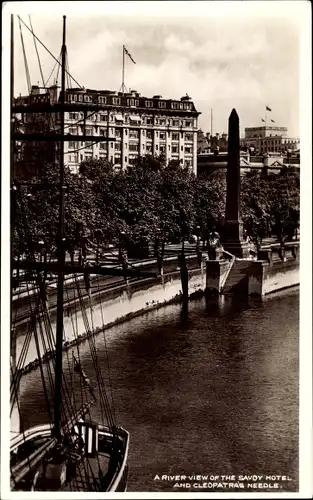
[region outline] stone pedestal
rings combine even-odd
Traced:
[[[266,273],[270,263],[263,261],[256,261],[251,263],[249,270],[248,285],[248,295],[255,295],[264,296],[264,286]]]
[[[221,290],[223,279],[229,268],[230,264],[229,260],[207,260],[206,265],[206,291],[210,293],[215,293],[219,294]]]
[[[248,258],[250,254],[250,249],[248,243],[244,240],[243,235],[243,225],[242,221],[236,220],[226,220],[224,227],[224,233],[222,239],[222,243],[225,250],[239,258]]]

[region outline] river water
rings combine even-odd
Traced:
[[[107,348],[117,421],[130,432],[129,474],[128,491],[167,492],[198,491],[230,491],[229,481],[223,490],[204,477],[197,480],[190,478],[176,480],[162,476],[187,475],[219,476],[217,483],[221,483],[221,475],[233,475],[231,482],[238,482],[238,475],[259,475],[258,484],[278,484],[279,489],[270,492],[298,491],[298,462],[299,354],[299,290],[293,289],[270,296],[262,301],[254,299],[239,301],[229,295],[209,300],[201,299],[190,303],[188,318],[181,315],[181,305],[169,305],[109,329],[105,332],[106,346],[102,332],[96,339],[99,358],[103,359]],[[34,371],[23,378],[21,386],[23,420],[26,427],[45,421],[43,393],[40,389],[39,372]],[[93,367],[87,341],[81,345],[80,350],[84,371],[91,376]],[[265,479],[269,475],[289,476],[281,481]],[[250,492],[265,492],[250,488]],[[107,368],[103,365],[104,374]]]

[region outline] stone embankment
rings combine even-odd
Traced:
[[[182,301],[182,290],[181,275],[177,256],[165,258],[163,276],[139,279],[135,278],[126,281],[119,277],[92,277],[89,295],[86,291],[84,282],[81,278],[79,283],[68,281],[64,294],[65,306],[64,328],[66,339],[64,343],[64,350],[72,348],[76,344],[88,338],[92,331],[97,333],[104,329],[122,322],[151,310],[173,302]],[[187,255],[186,260],[188,271],[188,295],[190,299],[209,293],[257,294],[262,296],[280,289],[299,284],[299,242],[292,242],[282,251],[276,244],[269,249],[262,250],[260,256],[262,260],[225,259],[217,261],[209,261],[204,254],[201,259],[194,255]],[[35,293],[30,297],[21,297],[13,304],[13,312],[16,316],[16,326],[14,331],[16,354],[17,359],[22,348],[30,321],[30,308],[34,307],[37,299]],[[49,290],[48,299],[49,313],[53,336],[55,336],[56,308],[56,289],[54,285]],[[37,351],[33,345],[22,372],[26,373],[40,365],[36,355]],[[157,272],[157,262],[153,259],[149,261],[139,262],[133,264],[144,271]],[[82,305],[85,307],[88,320],[93,328],[88,330],[80,312]],[[53,357],[54,351],[49,349],[41,359],[47,361]],[[42,317],[37,313],[35,320],[39,326]],[[79,298],[77,294],[77,284],[82,290]]]

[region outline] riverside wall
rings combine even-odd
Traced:
[[[99,331],[151,310],[172,302],[178,302],[182,300],[182,287],[180,271],[178,264],[177,257],[169,257],[165,263],[163,276],[135,280],[104,283],[98,278],[91,281],[91,291],[89,295],[84,291],[79,298],[72,293],[65,302],[64,311],[64,349],[68,349],[78,342],[86,339],[92,330]],[[286,250],[282,257],[276,250],[267,252],[264,260],[250,261],[247,267],[248,295],[256,294],[262,296],[278,290],[299,284],[299,251],[293,247]],[[190,298],[201,296],[205,292],[212,293],[221,293],[222,284],[230,264],[227,260],[213,261],[206,261],[203,257],[200,266],[196,256],[192,255],[186,257],[187,262],[189,283],[188,288],[188,294]],[[14,340],[15,358],[19,359],[31,322],[35,322],[37,332],[45,331],[44,319],[38,314],[31,320],[25,312],[30,303],[35,300],[35,296],[28,300],[19,299],[19,304],[22,308],[23,315],[12,333]],[[26,372],[38,366],[38,351],[32,338],[24,363],[24,371]],[[49,294],[49,311],[51,327],[51,338],[55,340],[56,308],[55,299],[56,291]],[[153,260],[137,265],[146,270],[156,271],[156,262]],[[38,332],[38,340],[40,352],[45,352],[42,340]],[[49,359],[53,354],[53,350],[48,351],[44,359]]]
[[[165,267],[166,271],[163,276],[142,279],[135,281],[112,283],[106,288],[102,288],[95,286],[96,292],[83,295],[80,299],[73,296],[64,304],[64,330],[65,334],[64,349],[69,348],[78,342],[87,338],[91,330],[99,331],[169,303],[181,301],[182,297],[182,288],[180,270],[178,266],[177,257],[168,259]],[[205,262],[203,258],[200,268],[196,256],[187,256],[188,275],[189,279],[188,288],[188,294],[190,298],[204,293],[206,286]],[[13,333],[15,340],[16,360],[20,356],[30,323],[30,318],[26,317],[24,309],[23,317]],[[38,366],[38,353],[34,339],[30,343],[24,364],[26,372]],[[55,340],[56,312],[54,301],[54,296],[50,296],[49,300],[52,304],[50,310],[51,336]],[[37,332],[44,331],[44,318],[39,314],[34,318]],[[38,340],[40,352],[45,351],[40,334]],[[153,269],[156,264],[155,261],[146,264],[145,268]],[[52,350],[43,358],[46,360],[53,356]],[[23,304],[25,310],[27,305]]]
[[[299,243],[288,244],[283,250],[275,246],[262,252],[262,256],[264,260],[255,261],[250,264],[248,271],[248,293],[263,296],[287,288],[300,284],[300,260]]]

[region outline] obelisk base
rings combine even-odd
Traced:
[[[226,220],[224,226],[223,235],[221,239],[221,242],[225,251],[227,251],[232,254],[239,258],[248,258],[250,254],[250,250],[248,244],[245,240],[243,236],[243,222],[236,220]]]

